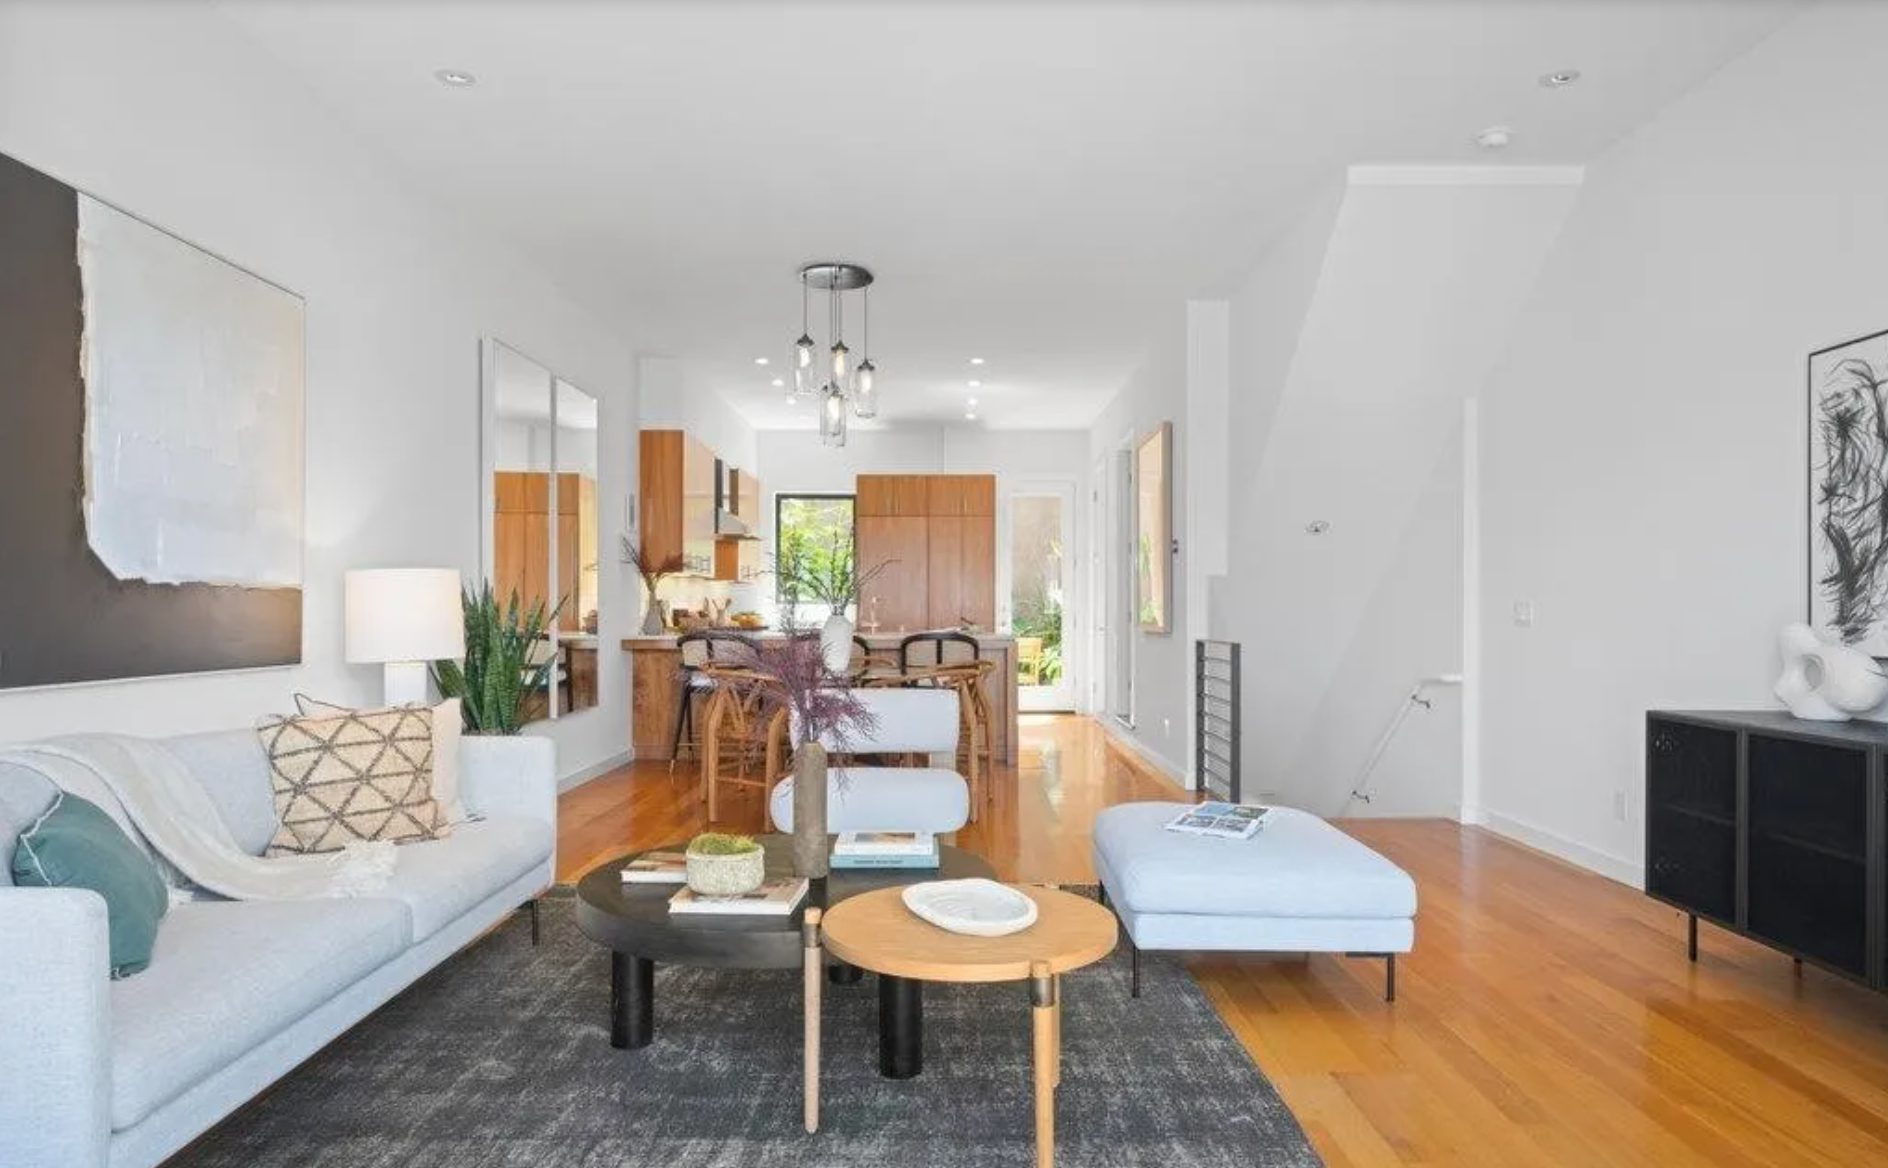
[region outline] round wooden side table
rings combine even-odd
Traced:
[[[828,955],[881,976],[916,981],[974,983],[1027,981],[1032,1007],[1037,1165],[1048,1168],[1054,1163],[1054,1093],[1060,1078],[1060,974],[1100,961],[1114,950],[1117,940],[1116,916],[1093,900],[1052,889],[1018,886],[1018,890],[1037,902],[1039,917],[1029,929],[1002,937],[973,937],[949,932],[917,917],[903,903],[901,889],[886,889],[850,897],[814,920],[805,944],[822,946]],[[809,993],[807,1123],[809,1131],[817,1126],[817,995]]]

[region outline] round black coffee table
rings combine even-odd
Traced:
[[[994,869],[982,858],[952,846],[941,845],[939,869],[834,870],[828,878],[811,880],[807,895],[791,914],[740,916],[687,915],[672,918],[667,903],[680,885],[623,882],[620,873],[625,864],[645,853],[632,852],[592,869],[577,885],[577,922],[582,933],[611,950],[611,1044],[621,1049],[648,1046],[654,1031],[654,970],[657,962],[723,969],[799,969],[802,965],[801,919],[806,905],[828,908],[861,893],[930,880],[978,877],[995,879]],[[879,977],[880,1071],[889,1077],[908,1078],[922,1070],[922,983],[900,977]],[[792,875],[791,836],[776,834],[757,837],[765,851],[768,876]],[[857,970],[835,971],[835,980],[857,981]],[[648,850],[683,852],[685,841]]]

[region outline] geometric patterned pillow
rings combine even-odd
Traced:
[[[354,841],[410,841],[434,839],[443,834],[444,816],[432,790],[432,711],[424,706],[269,718],[257,730],[270,761],[278,828],[264,855],[337,851]]]

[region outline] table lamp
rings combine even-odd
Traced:
[[[459,571],[453,569],[403,568],[348,571],[345,575],[345,660],[351,664],[380,663],[384,666],[384,702],[389,706],[427,702],[428,662],[461,657],[464,653],[464,622]]]

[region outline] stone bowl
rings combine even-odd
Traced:
[[[763,883],[765,875],[765,852],[757,846],[753,851],[731,854],[707,854],[688,851],[685,855],[686,881],[688,886],[700,896],[734,896],[754,891]]]

